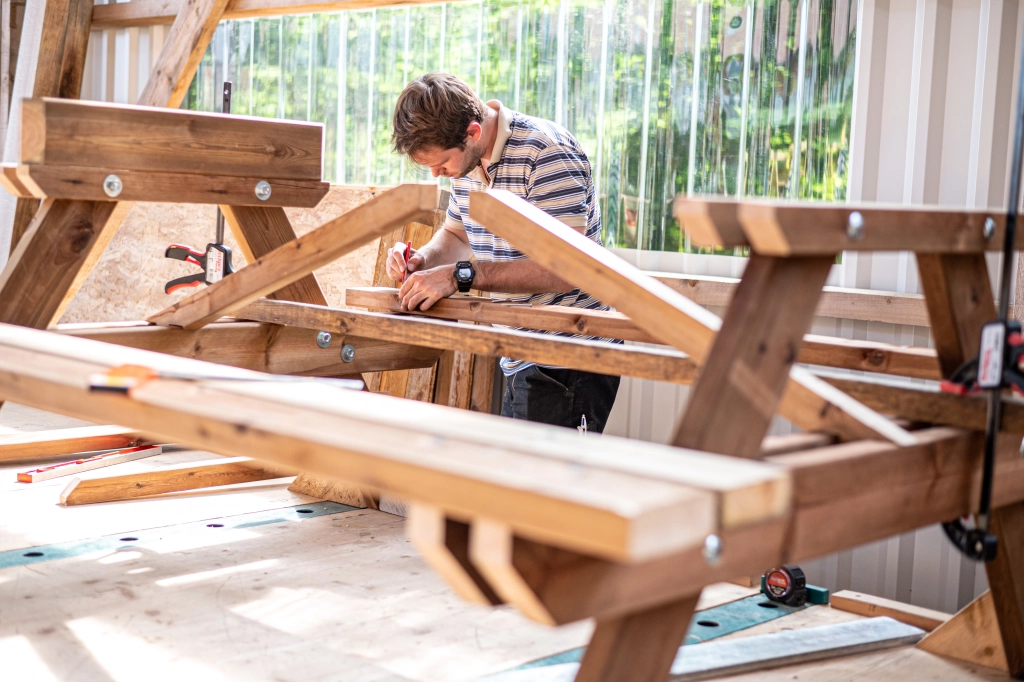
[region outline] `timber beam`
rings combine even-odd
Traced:
[[[315,207],[330,188],[321,179],[323,125],[303,122],[272,121],[240,116],[49,98],[22,101],[21,163],[13,171],[16,178],[3,183],[11,190],[25,190],[37,198],[74,199],[88,201],[161,201],[170,196],[183,203]],[[119,180],[114,192],[107,180],[112,174]],[[5,167],[3,174],[9,178],[12,169]]]
[[[317,344],[318,330],[247,322],[221,322],[193,331],[155,326],[144,322],[130,323],[60,325],[54,330],[64,335],[101,341],[118,345],[274,374],[336,376],[366,372],[430,367],[439,359],[440,351],[432,348],[352,335],[334,335],[326,349]],[[354,359],[346,363],[341,356],[341,348],[349,344],[355,351]]]
[[[306,305],[281,301],[262,300],[251,304],[236,312],[237,318],[311,329],[321,329],[340,334],[368,337],[444,350],[457,350],[479,355],[520,358],[540,363],[613,375],[625,375],[677,383],[690,384],[695,380],[698,368],[687,356],[676,351],[625,346],[606,342],[567,338],[514,330],[462,324],[443,320]]]
[[[435,0],[230,0],[223,19],[235,19],[285,16],[407,6],[427,3]],[[99,5],[95,6],[92,13],[93,30],[147,26],[171,24],[183,4],[182,0],[133,0],[122,7]]]
[[[728,247],[750,246],[757,253],[776,256],[831,255],[845,251],[891,251],[906,250],[918,253],[979,253],[1002,250],[1006,212],[971,210],[950,211],[942,208],[837,204],[697,199],[680,196],[674,201],[674,215],[696,245]],[[1024,248],[1024,235],[1017,235],[1017,248]],[[991,232],[986,232],[986,223],[991,227]]]
[[[396,289],[383,287],[360,287],[346,289],[346,305],[451,320],[462,320],[617,339],[646,343],[662,343],[621,313],[557,306],[526,306],[496,302],[484,297],[459,295],[439,300],[427,311],[402,311]],[[803,363],[926,379],[941,379],[935,351],[927,348],[902,347],[889,344],[849,340],[816,335],[804,335],[798,360]]]
[[[0,434],[0,462],[50,458],[84,452],[135,447],[145,443],[143,434],[134,430],[118,426],[87,426],[41,431],[21,432]]]
[[[816,316],[929,327],[930,322],[923,295],[918,294],[888,291],[825,286],[815,312]],[[652,271],[646,271],[652,277],[701,305],[726,307],[737,287],[739,280],[735,278]]]

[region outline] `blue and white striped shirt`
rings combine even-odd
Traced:
[[[466,177],[452,178],[446,225],[465,231],[477,261],[494,262],[521,260],[528,257],[505,240],[491,233],[469,216],[469,193],[493,188],[508,190],[570,226],[583,231],[587,237],[601,245],[601,217],[588,158],[574,137],[565,129],[551,122],[512,111],[496,101],[487,104],[498,109],[498,131],[488,168],[491,184],[487,184],[479,166]],[[521,295],[492,294],[492,300],[533,305],[558,305],[599,310],[608,310],[598,300],[577,288],[567,292],[552,292]],[[536,363],[502,357],[501,366],[507,377]],[[553,335],[600,340],[608,339],[548,331],[526,330]]]

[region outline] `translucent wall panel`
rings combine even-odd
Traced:
[[[186,106],[202,110],[219,110],[221,80],[235,81],[235,112],[325,123],[325,177],[333,182],[380,185],[430,178],[425,170],[395,156],[389,147],[394,103],[406,83],[424,72],[440,70],[460,76],[486,99],[496,98],[518,111],[556,121],[574,133],[590,156],[602,209],[608,245],[672,251],[694,251],[671,214],[671,200],[679,193],[840,200],[845,198],[852,104],[857,0],[482,0],[437,5],[226,22],[221,25],[193,83]]]

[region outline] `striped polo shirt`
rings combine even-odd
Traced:
[[[525,259],[526,255],[500,237],[491,233],[469,216],[469,193],[493,188],[510,191],[570,226],[582,230],[588,238],[601,245],[601,217],[588,157],[573,136],[565,129],[551,122],[512,111],[496,100],[487,103],[498,111],[498,132],[488,167],[490,184],[486,183],[482,169],[478,167],[465,177],[451,179],[451,193],[447,214],[447,226],[466,231],[469,243],[478,261],[498,262]],[[523,295],[491,293],[492,300],[510,303],[537,305],[557,305],[598,310],[609,309],[592,296],[577,288],[567,292],[548,292]],[[536,363],[502,357],[501,367],[507,377]],[[565,337],[611,340],[574,334],[526,329],[534,332]]]

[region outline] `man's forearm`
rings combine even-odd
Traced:
[[[571,291],[574,287],[544,267],[531,260],[518,260],[516,261],[490,262],[477,262],[473,288],[483,291],[516,294],[527,294]]]
[[[467,243],[446,228],[441,228],[420,251],[425,261],[424,270],[448,264],[453,264],[461,260],[469,260],[472,255],[472,251]]]

